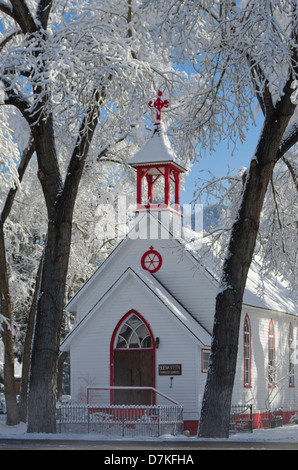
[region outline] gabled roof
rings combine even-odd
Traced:
[[[150,218],[150,224],[156,224],[156,226],[160,226],[160,234],[161,238],[166,239],[168,238],[173,240],[178,246],[183,247],[186,256],[189,257],[197,268],[201,271],[209,281],[213,284],[214,288],[217,288],[218,282],[211,271],[205,266],[203,266],[199,259],[194,255],[192,251],[187,249],[183,243],[179,239],[174,237],[170,230],[151,212],[146,212],[138,216],[137,222],[139,234],[143,230],[147,230],[147,218]],[[76,304],[79,299],[80,295],[90,288],[93,282],[101,273],[119,254],[120,250],[124,250],[127,243],[134,239],[133,233],[137,230],[135,226],[129,230],[127,235],[120,242],[104,261],[74,295],[65,306],[65,311],[72,312],[76,311]]]
[[[287,281],[276,274],[271,276],[262,276],[262,260],[256,256],[255,256],[251,263],[248,273],[246,284],[243,297],[243,305],[255,307],[280,312],[297,315],[297,308],[290,294],[290,287]],[[219,288],[219,279],[216,273],[216,255],[210,251],[208,254],[203,257],[204,268],[209,275],[213,277],[215,283]],[[187,244],[189,251],[197,262],[202,266],[202,261],[198,257],[199,249],[198,251],[195,247],[196,242],[194,242],[194,250],[191,249],[191,243]],[[188,229],[190,238],[192,231]]]
[[[290,295],[290,289],[288,283],[278,275],[266,276],[263,280],[261,276],[262,270],[262,263],[256,258],[252,261],[247,278],[246,286],[243,298],[243,304],[261,308],[265,308],[281,312],[285,312],[290,314],[297,315],[297,307]],[[260,288],[261,284],[263,287],[262,292]]]
[[[135,155],[128,163],[129,165],[134,166],[149,164],[171,163],[176,165],[181,169],[185,171],[185,169],[182,163],[172,148],[170,141],[168,137],[163,128],[162,123],[154,128],[153,132],[148,140],[145,144]]]
[[[104,270],[107,265],[118,255],[120,250],[124,249],[125,245],[133,238],[132,234],[136,231],[136,227],[134,225],[126,235],[119,243],[116,247],[108,256],[104,261],[94,272],[90,277],[81,287],[68,302],[65,307],[65,310],[70,312],[75,311],[76,306],[76,302],[78,298],[85,290],[89,288],[93,281],[102,270]],[[141,215],[141,220],[138,216],[138,222],[139,230],[142,230],[141,226],[143,223],[146,227],[146,220],[148,216],[152,217],[153,223],[162,225],[160,221],[154,217],[150,212],[146,212]],[[165,226],[163,229],[166,230]]]
[[[133,269],[128,267],[106,291],[102,296],[92,307],[86,315],[74,327],[62,342],[60,347],[62,351],[68,350],[69,345],[72,340],[81,329],[96,313],[106,300],[113,296],[121,284],[128,276],[132,276],[133,278],[146,293],[153,296],[154,300],[167,310],[178,322],[181,326],[187,330],[189,334],[193,336],[202,346],[210,346],[211,336],[191,315],[153,276],[147,275],[140,269]]]
[[[249,272],[243,299],[243,304],[250,306],[278,311],[297,315],[295,304],[289,295],[289,290],[285,282],[276,276],[272,279],[267,279],[263,281],[265,292],[261,293],[259,288],[260,284],[259,276],[262,268],[255,260],[251,265]],[[218,287],[219,281],[213,268],[214,261],[208,257],[200,259],[198,253],[200,251],[191,249],[191,243],[187,243],[187,246],[180,240],[174,237],[156,216],[149,212],[145,212],[139,220],[139,226],[147,224],[146,220],[148,216],[153,223],[160,225],[162,230],[168,232],[170,237],[179,245],[183,247],[186,256],[190,258],[193,262],[213,285],[216,290]],[[131,239],[131,234],[135,228],[132,228],[126,236],[86,282],[77,292],[68,303],[65,307],[65,311],[75,311],[78,298],[91,286],[93,281],[119,253]]]

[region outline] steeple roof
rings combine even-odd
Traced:
[[[163,128],[162,123],[154,126],[153,132],[148,140],[145,144],[135,155],[128,163],[132,167],[144,165],[154,165],[158,164],[171,163],[183,171],[185,171],[185,167],[172,148],[170,141],[168,137]]]

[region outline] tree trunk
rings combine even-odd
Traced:
[[[71,235],[71,222],[56,223],[50,222],[48,228],[48,233],[45,247],[42,277],[40,287],[36,318],[34,339],[32,347],[30,379],[30,387],[28,403],[28,432],[37,432],[56,433],[56,405],[57,377],[61,322],[62,320],[66,278],[68,265]]]
[[[11,331],[5,324],[3,333],[4,353],[4,377],[5,397],[7,417],[6,420],[6,424],[13,426],[19,424],[20,420],[19,415],[19,411],[16,396],[16,390],[14,372],[14,364],[13,343]]]
[[[22,365],[22,376],[20,392],[19,403],[20,420],[25,423],[27,419],[28,392],[29,377],[31,354],[31,350],[33,334],[35,322],[35,316],[36,312],[37,300],[39,289],[41,275],[42,259],[41,259],[37,273],[36,278],[35,287],[30,309],[26,333],[23,356]]]
[[[5,396],[7,415],[7,425],[15,425],[19,423],[19,411],[16,396],[16,392],[14,372],[14,354],[12,332],[11,326],[12,322],[11,302],[10,297],[7,271],[7,267],[5,251],[5,245],[3,227],[2,222],[0,225],[0,281],[1,303],[1,314],[6,318],[7,322],[2,322],[2,337],[4,345],[4,380]]]
[[[5,355],[4,380],[6,402],[7,414],[7,423],[13,425],[18,424],[19,418],[16,396],[14,372],[14,353],[12,333],[11,328],[4,327],[2,333]],[[13,204],[18,187],[10,189],[5,202],[0,218],[0,282],[1,304],[1,308],[0,312],[6,317],[10,325],[12,321],[11,301],[10,297],[9,284],[7,274],[7,269],[6,252],[4,232],[4,224],[9,214]],[[30,136],[28,145],[22,154],[18,170],[19,181],[21,182],[30,160],[34,152],[34,145]]]
[[[41,280],[37,306],[35,328],[32,348],[28,403],[28,432],[37,432],[52,433],[56,432],[56,407],[58,362],[61,328],[65,295],[65,288],[68,266],[71,241],[73,211],[83,168],[97,123],[104,92],[96,90],[90,107],[83,119],[75,147],[69,164],[64,186],[62,184],[55,154],[54,134],[51,115],[45,121],[40,120],[37,129],[33,130],[39,167],[39,175],[45,198],[48,214],[48,230],[44,250]]]
[[[276,157],[281,140],[291,116],[295,108],[290,106],[281,107],[281,102],[271,117],[266,119],[261,134],[257,147],[255,156],[251,162],[237,216],[233,226],[229,244],[223,268],[220,286],[217,294],[210,361],[204,393],[200,418],[199,437],[227,438],[229,434],[230,411],[236,366],[240,323],[243,296],[248,272],[253,256],[263,203],[267,187],[271,177],[276,160]]]

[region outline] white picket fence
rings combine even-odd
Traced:
[[[144,436],[157,437],[165,434],[176,435],[183,432],[183,410],[182,406],[173,404],[169,405],[121,405],[69,404],[57,404],[57,432],[64,433],[96,433],[104,435],[123,436]]]

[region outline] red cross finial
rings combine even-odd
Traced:
[[[162,95],[162,91],[158,91],[158,98],[153,102],[151,101],[147,104],[151,107],[157,108],[156,109],[156,120],[155,125],[159,125],[161,120],[161,110],[164,108],[168,108],[168,100],[163,100],[160,98]]]

